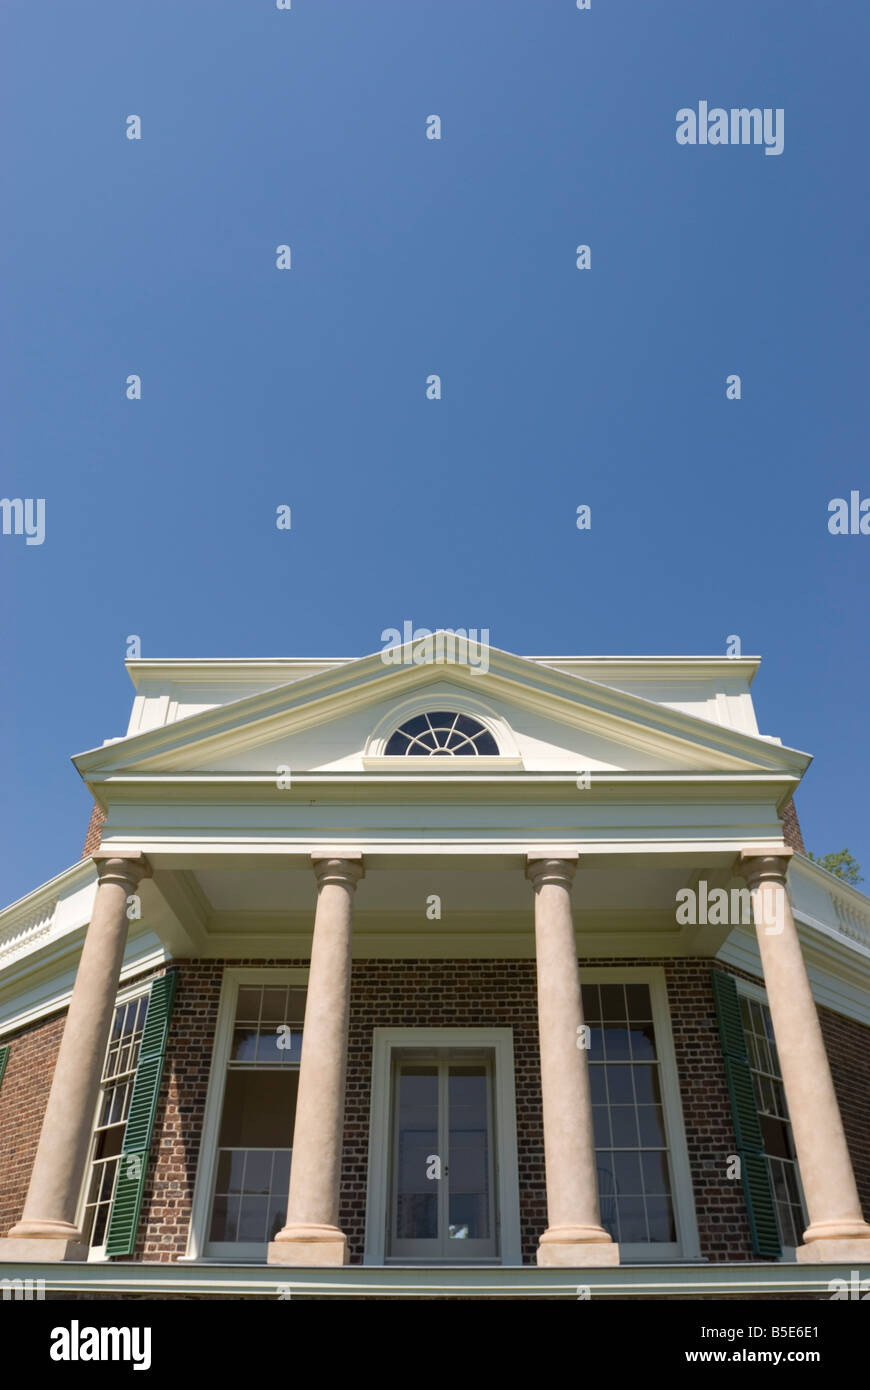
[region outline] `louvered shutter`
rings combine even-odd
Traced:
[[[170,971],[153,982],[150,992],[130,1107],[127,1120],[106,1240],[106,1253],[110,1256],[133,1254],[144,1189],[146,1173],[176,983],[176,971]]]
[[[723,972],[713,971],[712,983],[739,1157],[741,1161],[741,1173],[754,1251],[759,1255],[778,1257],[782,1249],[768,1164],[764,1152],[764,1146],[742,1021],[739,998],[735,978]]]
[[[5,1045],[0,1047],[0,1084],[2,1084],[3,1077],[7,1064],[10,1051],[10,1045]]]

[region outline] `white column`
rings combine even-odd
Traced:
[[[152,872],[144,856],[116,858],[103,851],[94,857],[100,878],[91,919],[86,934],[60,1046],[22,1218],[0,1244],[0,1260],[56,1261],[85,1259],[88,1252],[76,1220],[128,931],[127,898],[135,893],[140,880]]]
[[[541,1077],[548,1213],[548,1228],[541,1236],[536,1260],[539,1265],[570,1267],[606,1266],[619,1264],[619,1248],[601,1225],[587,1054],[581,1031],[583,1019],[576,945],[570,895],[577,857],[537,859],[529,855],[526,872],[535,889],[535,920]]]
[[[348,1263],[346,1236],[338,1226],[352,948],[352,901],[357,882],[363,876],[362,855],[314,859],[318,890],[303,1034],[286,1225],[268,1246],[268,1264],[318,1267]]]
[[[827,1055],[785,883],[791,848],[745,849],[734,868],[749,884],[762,968],[799,1168],[810,1222],[795,1256],[802,1262],[870,1262],[870,1226],[864,1221]]]

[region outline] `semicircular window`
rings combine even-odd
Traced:
[[[479,720],[456,712],[434,711],[415,716],[404,723],[391,736],[385,748],[385,756],[498,756],[499,750],[494,738]]]

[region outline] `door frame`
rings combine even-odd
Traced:
[[[480,1263],[521,1266],[521,1245],[513,1045],[512,1028],[374,1028],[373,1048],[364,1265],[385,1265],[386,1230],[389,1208],[390,1150],[392,1126],[391,1103],[392,1054],[395,1049],[419,1048],[429,1050],[452,1048],[492,1051],[494,1062],[493,1096],[495,1111],[496,1192],[500,1256]]]

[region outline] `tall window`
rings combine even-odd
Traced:
[[[803,1232],[807,1225],[793,1140],[769,1008],[766,1004],[741,994],[740,999],[742,1020],[765,1151],[776,1208],[781,1242],[784,1247],[794,1248],[801,1244]]]
[[[209,1232],[209,1254],[258,1254],[285,1224],[306,990],[289,986],[263,985],[239,985],[223,1098]]]
[[[590,1028],[589,1067],[602,1224],[615,1241],[625,1244],[671,1244],[677,1240],[668,1145],[665,1126],[660,1069],[649,984],[618,983],[582,985],[584,1019]]]
[[[91,1149],[83,1225],[83,1236],[92,1249],[103,1248],[115,1188],[122,1144],[129,1110],[148,1001],[148,990],[136,997],[116,1006],[102,1075],[100,1099]]]

